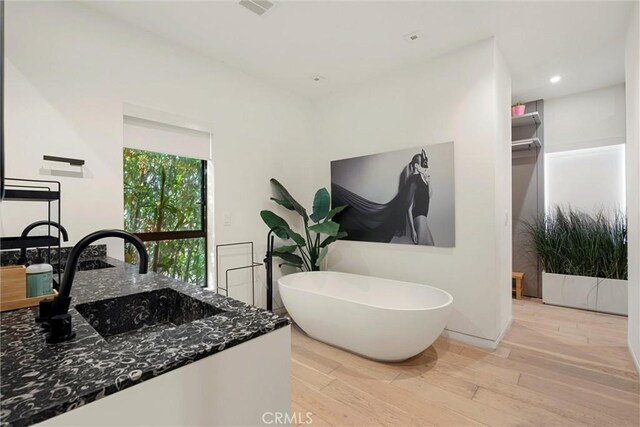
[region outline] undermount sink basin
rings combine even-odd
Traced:
[[[169,288],[156,290],[75,305],[76,309],[105,340],[110,341],[120,338],[129,337],[133,334],[146,334],[159,331],[220,314],[223,310],[185,294]]]

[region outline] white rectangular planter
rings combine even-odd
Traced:
[[[596,310],[600,312],[627,315],[628,309],[628,283],[626,280],[606,279],[598,279],[598,290],[596,306]]]
[[[596,302],[598,279],[594,277],[574,276],[542,272],[542,291],[543,303],[549,304],[591,310],[596,310]]]
[[[547,304],[576,308],[623,315],[627,315],[627,280],[604,279],[592,277],[557,274],[542,272],[542,292],[543,302]]]

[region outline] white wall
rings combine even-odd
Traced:
[[[562,97],[545,100],[545,205],[547,210],[553,209],[557,206],[570,206],[584,211],[593,213],[603,209],[607,211],[624,210],[626,205],[624,159],[626,135],[625,84],[616,85]]]
[[[632,354],[636,365],[636,369],[640,372],[640,199],[640,78],[640,6],[637,4],[630,20],[626,44],[625,74],[626,86],[627,147],[626,158],[627,206],[629,258],[628,323],[628,332],[629,348]]]
[[[494,46],[495,64],[495,87],[496,93],[493,111],[495,115],[495,135],[496,157],[494,165],[495,185],[496,183],[495,194],[494,226],[497,234],[495,242],[497,283],[498,301],[497,311],[498,315],[498,330],[502,333],[506,332],[506,325],[510,325],[512,317],[512,238],[512,184],[511,117],[510,111],[511,101],[511,79],[509,71],[502,55],[498,48]]]
[[[621,144],[625,144],[625,87],[623,83],[613,86],[557,98],[545,99],[544,129],[545,145],[545,152],[547,153]]]
[[[62,220],[69,230],[72,243],[92,231],[102,228],[121,228],[123,223],[122,169],[123,105],[127,103],[208,123],[214,128],[213,146],[215,194],[215,243],[253,240],[258,258],[264,253],[266,230],[258,215],[259,210],[271,207],[269,178],[276,176],[307,204],[312,196],[308,150],[312,145],[312,107],[309,101],[267,85],[247,75],[99,14],[79,4],[56,2],[8,2],[6,6],[6,158],[7,176],[26,178],[48,178],[39,174],[43,153],[86,160],[85,178],[62,178]],[[2,203],[3,235],[9,235],[27,224],[32,207],[16,212],[15,207]],[[109,240],[109,254],[122,257],[122,243]],[[248,276],[238,273],[231,280],[246,282]],[[264,283],[263,269],[256,269],[259,284]],[[223,226],[222,217],[228,217],[230,225]],[[261,286],[256,292],[264,299],[264,292]]]
[[[547,210],[553,210],[557,206],[570,206],[579,210],[591,213],[595,213],[603,209],[609,213],[620,210],[624,211],[626,206],[625,171],[625,144],[566,151],[561,151],[545,154],[545,204]]]
[[[453,336],[483,345],[493,346],[511,319],[510,213],[510,122],[509,118],[510,82],[508,72],[497,52],[493,40],[487,40],[402,72],[363,84],[351,90],[329,96],[319,101],[317,107],[319,145],[323,148],[318,153],[317,166],[326,186],[330,183],[329,161],[428,144],[454,141],[456,193],[456,248],[442,248],[343,241],[337,242],[330,251],[329,266],[335,270],[429,284],[449,291],[454,297],[454,310],[447,329]]]

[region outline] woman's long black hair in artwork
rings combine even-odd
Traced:
[[[402,188],[406,183],[407,179],[416,173],[416,165],[420,165],[422,168],[427,169],[428,167],[428,158],[423,148],[419,154],[414,155],[412,159],[403,169],[400,175],[399,181],[398,192],[399,193],[401,192]]]
[[[414,155],[411,160],[402,170],[399,177],[398,193],[392,200],[386,203],[373,202],[335,183],[332,183],[333,206],[348,205],[346,209],[335,218],[348,234],[347,240],[379,242],[389,242],[395,237],[409,236],[414,244],[433,244],[430,234],[424,235],[425,226],[416,225],[416,218],[424,216],[425,220],[429,210],[430,194],[428,176],[425,172],[428,168],[428,158],[424,150]]]

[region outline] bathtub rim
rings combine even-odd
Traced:
[[[402,283],[417,286],[424,286],[443,293],[449,298],[446,303],[435,306],[416,308],[398,308],[381,306],[376,304],[369,304],[347,298],[324,294],[305,289],[296,288],[307,293],[334,299],[376,309],[399,311],[409,311],[413,312],[422,311],[431,311],[441,309],[452,305],[454,300],[452,295],[448,292],[442,289],[430,285],[426,285],[417,283],[377,277],[373,276],[368,276],[352,273],[333,271],[303,271],[290,274],[280,277],[277,281],[279,287],[281,286],[295,289],[295,286],[281,283],[281,280],[287,277],[319,273],[334,273],[342,275],[365,277]]]

